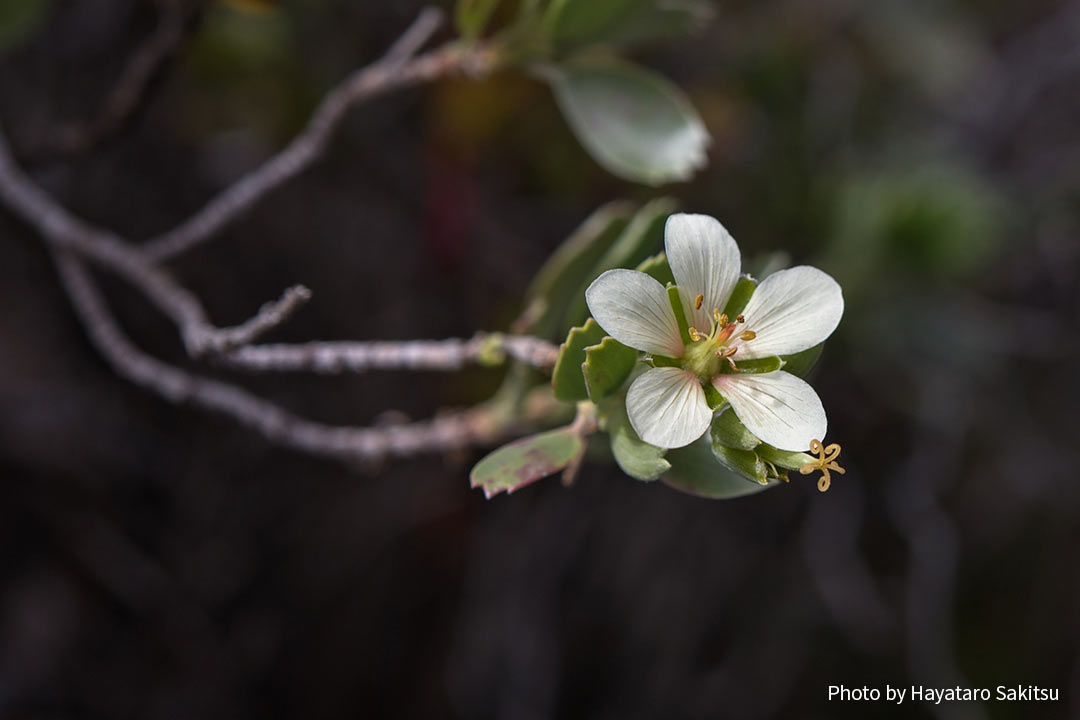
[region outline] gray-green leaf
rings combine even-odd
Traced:
[[[611,173],[624,179],[656,186],[667,182],[687,180],[707,163],[706,149],[711,139],[699,115],[679,89],[663,77],[632,64],[607,58],[582,60],[558,66],[547,66],[537,69],[551,86],[561,109],[575,135],[594,159]]]
[[[488,499],[501,492],[511,493],[542,478],[564,469],[580,455],[584,448],[584,440],[577,431],[567,427],[523,438],[497,449],[482,459],[473,469],[470,475],[471,487],[481,487]]]

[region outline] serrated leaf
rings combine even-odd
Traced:
[[[583,293],[585,284],[593,278],[589,276],[599,260],[628,224],[633,208],[628,202],[613,202],[598,208],[561,244],[537,273],[526,294],[526,308],[515,327],[515,331],[550,338],[570,327],[562,324],[568,305]]]
[[[734,473],[718,461],[713,453],[711,437],[707,434],[688,446],[674,450],[669,450],[665,458],[671,465],[671,469],[659,478],[666,484],[683,492],[700,497],[715,499],[729,499],[759,492],[775,484],[775,481],[770,481],[769,485],[763,485]]]
[[[704,25],[713,16],[713,7],[703,0],[684,0],[673,2],[669,0],[554,0],[545,17],[545,25],[552,40],[562,46],[595,43],[621,44],[674,36],[688,33]]]
[[[635,269],[649,275],[665,286],[675,282],[672,270],[664,252],[661,252],[642,261]]]
[[[661,198],[648,203],[635,213],[618,237],[605,252],[590,273],[584,285],[587,285],[604,272],[613,268],[627,268],[636,266],[663,245],[664,229],[667,218],[676,208],[676,202],[669,198]],[[565,323],[567,327],[581,324],[589,314],[583,290],[572,299]]]
[[[590,317],[583,326],[572,328],[568,334],[566,340],[561,346],[552,375],[552,386],[555,397],[563,402],[574,402],[588,399],[588,394],[583,373],[582,366],[586,359],[586,348],[601,343],[605,336],[604,330]]]
[[[559,106],[575,135],[589,153],[601,166],[620,178],[655,186],[668,182],[688,180],[707,163],[706,149],[710,139],[700,116],[680,90],[665,78],[635,65],[611,59],[592,58],[556,66],[547,66],[536,69],[552,88]]]
[[[799,377],[805,377],[813,368],[822,354],[824,342],[801,352],[789,355],[783,357],[784,363],[783,370]]]
[[[588,396],[593,403],[598,402],[620,388],[633,369],[638,359],[638,351],[622,344],[610,337],[606,337],[597,345],[587,347],[585,353],[586,359],[581,368]]]
[[[746,306],[756,287],[756,281],[752,278],[745,275],[739,278],[725,307],[722,312],[732,319],[736,318],[743,310]]]
[[[562,470],[579,457],[584,449],[584,440],[576,430],[568,427],[526,437],[499,448],[483,458],[473,469],[470,475],[471,488],[481,487],[488,499],[501,492],[511,493],[542,478]]]
[[[666,450],[646,443],[640,439],[629,422],[623,401],[610,403],[611,408],[606,418],[606,429],[609,434],[611,450],[617,464],[624,473],[638,480],[651,482],[670,469],[670,464],[664,458]]]
[[[753,450],[762,442],[748,430],[737,417],[733,410],[729,408],[715,417],[711,424],[711,435],[714,445],[719,444],[731,448],[743,450]]]
[[[455,10],[455,22],[461,35],[467,39],[474,39],[482,34],[500,0],[458,0]]]

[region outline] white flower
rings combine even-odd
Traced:
[[[740,252],[734,240],[718,221],[706,215],[675,214],[668,219],[665,229],[665,248],[690,329],[691,343],[684,343],[666,289],[650,275],[626,269],[609,270],[596,279],[585,292],[591,315],[610,336],[635,349],[677,360],[678,366],[657,366],[645,372],[633,382],[627,393],[627,410],[632,426],[644,442],[667,448],[685,447],[708,430],[712,415],[702,383],[709,382],[722,395],[745,426],[762,441],[782,450],[804,451],[826,435],[826,415],[817,394],[808,383],[788,372],[738,373],[737,361],[793,354],[821,343],[836,329],[845,307],[840,287],[829,275],[813,267],[801,266],[772,273],[759,284],[741,314],[732,320],[721,314],[740,276]]]

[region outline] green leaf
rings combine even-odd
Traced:
[[[610,172],[623,179],[655,186],[668,182],[688,180],[707,163],[706,150],[710,138],[699,115],[679,89],[663,77],[634,65],[610,59],[589,59],[561,65],[538,68],[538,72],[551,85],[557,101],[572,130],[593,159]]]
[[[633,369],[638,359],[638,351],[622,344],[610,337],[604,337],[600,344],[585,348],[585,361],[581,367],[589,399],[595,403],[619,389]]]
[[[625,404],[620,398],[619,402],[610,403],[611,408],[605,420],[606,429],[610,437],[610,447],[617,464],[624,473],[638,480],[647,481],[655,480],[670,469],[670,464],[664,457],[666,450],[646,443],[640,439],[629,422],[625,408]]]
[[[761,444],[760,440],[749,431],[737,417],[734,411],[729,408],[715,417],[711,424],[711,435],[714,447],[718,444],[734,449],[745,450],[753,450]]]
[[[738,280],[726,305],[722,312],[733,320],[746,306],[756,287],[756,282],[753,278],[744,275]]]
[[[664,252],[661,252],[642,261],[636,268],[637,271],[642,272],[651,276],[665,286],[674,283],[674,276]]]
[[[583,326],[572,328],[561,347],[552,375],[552,385],[555,397],[559,400],[567,402],[574,402],[588,399],[588,394],[583,373],[582,366],[586,359],[586,348],[601,343],[605,336],[604,330],[590,317]]]
[[[554,0],[545,17],[545,23],[552,40],[561,46],[597,43],[621,44],[686,34],[704,25],[713,15],[712,5],[704,0],[682,0],[674,3],[669,0]]]
[[[526,308],[521,317],[515,324],[514,331],[523,333],[527,332],[545,338],[556,336],[572,324],[561,325],[568,307],[580,293],[583,299],[584,286],[595,277],[590,275],[599,260],[628,224],[633,208],[626,202],[612,202],[599,208],[562,243],[537,273],[526,294]]]
[[[763,485],[734,473],[718,461],[712,450],[712,439],[707,434],[687,447],[667,451],[665,458],[673,467],[661,477],[662,481],[676,489],[700,497],[715,499],[728,499],[759,492],[775,484]]]
[[[643,261],[653,252],[663,246],[664,228],[667,219],[676,207],[675,201],[669,198],[661,198],[648,203],[635,213],[618,237],[610,246],[597,263],[583,284],[587,285],[608,269],[634,267]],[[583,291],[572,300],[565,322],[567,327],[581,324],[589,314]]]
[[[576,430],[567,427],[526,437],[499,448],[482,459],[473,469],[470,475],[471,488],[481,487],[488,499],[501,492],[511,493],[542,478],[564,469],[581,455],[584,449],[584,440]]]
[[[712,447],[714,455],[719,462],[736,474],[760,485],[766,485],[768,481],[767,475],[768,471],[764,461],[752,450],[745,450],[730,448],[714,441]]]
[[[783,357],[784,363],[783,370],[799,377],[805,377],[815,365],[820,357],[824,346],[824,342],[803,351]]]
[[[455,22],[461,35],[466,39],[472,40],[480,36],[483,32],[491,16],[501,0],[458,0],[455,10]]]
[[[684,345],[690,345],[689,327],[681,297],[681,294],[677,286],[669,286],[667,290],[669,303],[672,309],[676,319],[681,339]]]

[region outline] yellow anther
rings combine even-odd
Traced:
[[[695,342],[705,339],[706,336],[701,333],[694,327],[688,328],[688,333],[691,339]]]
[[[837,442],[824,447],[819,440],[815,439],[810,442],[810,453],[817,456],[814,461],[803,465],[800,469],[801,474],[806,475],[818,470],[822,471],[822,476],[818,481],[818,490],[824,492],[829,489],[831,482],[830,471],[836,472],[842,475],[846,472],[836,461],[842,448]]]
[[[718,327],[722,327],[727,325],[729,321],[727,314],[721,314],[718,309],[714,308],[713,315]]]
[[[745,323],[745,318],[742,314],[738,314],[736,318],[736,322],[742,324],[740,323]]]
[[[695,309],[700,309],[703,303],[704,298],[703,294],[699,293],[696,297],[694,304]]]
[[[752,340],[757,337],[755,331],[746,330],[739,336],[741,340],[747,341]]]

